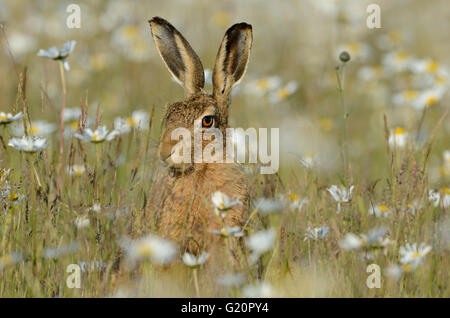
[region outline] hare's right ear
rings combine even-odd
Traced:
[[[187,98],[201,91],[204,86],[204,72],[202,64],[199,58],[187,41],[180,33],[180,32],[167,21],[159,17],[153,17],[149,22],[153,38],[159,53],[173,77],[183,86]]]

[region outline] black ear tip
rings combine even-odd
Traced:
[[[240,22],[242,23],[237,23],[233,25],[228,29],[227,33],[231,32],[240,31],[248,31],[252,32],[252,25],[249,24],[245,22]]]

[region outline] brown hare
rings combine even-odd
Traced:
[[[205,131],[212,127],[219,129],[225,137],[225,130],[228,126],[228,116],[230,104],[230,97],[233,86],[241,80],[245,73],[249,59],[252,42],[252,26],[246,23],[235,24],[227,30],[219,48],[212,76],[213,90],[211,95],[204,91],[204,70],[200,59],[180,32],[167,21],[156,16],[149,21],[152,35],[159,53],[172,76],[184,87],[185,99],[168,106],[164,120],[165,124],[158,150],[158,156],[162,163],[152,187],[153,207],[156,215],[159,234],[178,243],[182,252],[198,254],[205,250],[210,252],[218,241],[217,235],[212,234],[210,230],[220,230],[224,227],[242,227],[247,220],[248,198],[248,188],[245,174],[237,163],[193,163],[176,163],[173,159],[173,147],[178,141],[172,140],[171,134],[174,129],[182,127],[187,128],[193,136],[194,121],[201,122],[201,130]],[[217,190],[242,203],[231,208],[222,221],[214,212],[211,197]],[[211,141],[202,141],[203,147]],[[195,152],[191,147],[191,156]]]

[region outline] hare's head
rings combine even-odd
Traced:
[[[251,25],[244,23],[235,24],[227,30],[218,51],[212,77],[213,91],[211,95],[204,91],[204,72],[202,64],[199,58],[187,41],[170,23],[160,17],[155,17],[149,21],[152,35],[159,53],[173,77],[181,84],[185,92],[185,100],[170,105],[167,109],[165,119],[165,127],[159,147],[159,157],[164,162],[175,172],[185,172],[194,167],[194,123],[198,123],[203,131],[214,127],[224,133],[228,123],[228,112],[230,104],[230,97],[233,86],[240,81],[245,73],[249,59],[252,40],[252,30]],[[192,139],[190,143],[192,163],[177,163],[172,157],[175,152],[174,146],[180,142],[172,139],[172,132],[179,127],[189,129]]]

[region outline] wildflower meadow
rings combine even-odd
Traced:
[[[239,1],[170,0],[166,1],[24,1],[0,0],[0,247],[0,297],[450,297],[450,119],[449,112],[450,44],[448,36],[450,7],[445,0],[379,0],[373,12],[367,7],[376,1],[337,0]],[[160,170],[168,173],[164,178],[176,178],[179,170],[167,168],[161,160],[163,133],[170,126],[172,103],[183,101],[190,92],[188,68],[198,64],[187,49],[169,61],[164,54],[175,49],[164,42],[166,19],[188,42],[204,64],[198,77],[202,79],[201,94],[217,94],[221,73],[215,58],[234,45],[220,46],[222,39],[239,47],[238,71],[224,78],[236,80],[229,97],[231,101],[227,124],[230,128],[255,129],[255,136],[231,137],[231,146],[260,149],[252,163],[248,154],[238,164],[242,179],[221,176],[223,162],[203,178],[211,182],[220,177],[227,181],[198,199],[215,225],[201,232],[203,245],[184,244],[191,236],[169,236],[158,224],[159,208],[173,199],[161,200]],[[269,173],[261,173],[262,129],[268,130],[267,157],[278,162]],[[210,108],[196,115],[204,130],[220,123]],[[230,194],[228,183],[245,181],[248,199]],[[228,223],[236,211],[246,211],[240,223]],[[183,212],[177,222],[189,224],[191,210]],[[187,47],[174,30],[175,48]],[[239,34],[225,33],[238,23]],[[174,196],[185,190],[173,185]],[[199,235],[192,229],[192,240]],[[191,118],[182,114],[179,121]]]

